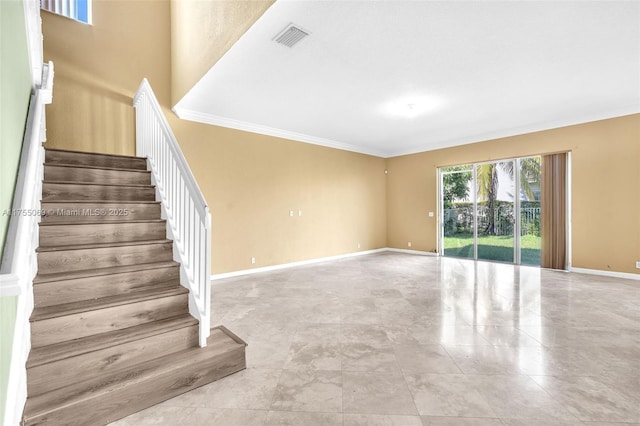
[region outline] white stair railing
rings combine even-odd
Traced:
[[[174,242],[174,253],[181,264],[181,283],[190,290],[189,307],[191,314],[200,321],[199,343],[203,348],[210,333],[211,216],[205,200],[195,180],[174,135],[148,82],[145,78],[138,89],[133,102],[136,112],[136,156],[147,158],[168,225],[169,236]]]
[[[26,369],[25,367],[31,344],[29,318],[34,307],[33,288],[33,280],[37,272],[37,257],[36,250],[39,241],[38,224],[43,213],[41,209],[44,151],[42,144],[46,139],[45,118],[45,105],[51,103],[53,83],[53,62],[43,65],[41,84],[35,88],[31,96],[25,129],[12,210],[2,214],[9,214],[10,218],[0,270],[0,297],[17,297],[16,317],[12,341],[2,341],[2,345],[11,344],[11,357],[7,385],[4,418],[0,418],[0,424],[11,425],[19,423],[27,396]]]

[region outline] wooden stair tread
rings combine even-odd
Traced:
[[[40,274],[35,277],[34,281],[34,285],[50,282],[91,277],[96,276],[113,275],[121,273],[140,271],[153,269],[170,268],[179,266],[179,263],[174,261],[166,261],[161,262],[120,266],[116,266],[105,268],[101,268],[89,270],[83,270],[63,272],[48,274]]]
[[[130,212],[121,211],[122,215],[111,219],[121,219],[119,220],[102,220],[95,217],[88,217],[73,221],[68,220],[54,221],[49,221],[44,225],[39,227],[40,246],[43,250],[47,248],[58,248],[81,245],[147,241],[165,239],[167,235],[166,221],[159,219],[146,219],[130,220],[126,217]],[[104,217],[109,213],[105,212],[100,218]]]
[[[184,288],[177,282],[173,281],[169,281],[140,291],[94,299],[49,306],[34,308],[33,312],[30,319],[31,322],[84,312],[97,310],[111,307],[125,305],[158,298],[188,293],[188,289]]]
[[[47,393],[29,398],[25,406],[24,417],[28,422],[32,419],[44,416],[55,411],[93,400],[109,394],[116,395],[118,391],[133,387],[144,385],[146,391],[153,392],[149,385],[156,380],[164,378],[171,381],[173,394],[178,394],[197,386],[201,386],[207,382],[201,382],[203,367],[212,367],[220,357],[230,353],[244,351],[245,343],[239,342],[227,333],[223,327],[211,329],[211,334],[204,348],[196,347],[164,357],[157,358],[153,360],[94,377]],[[223,369],[221,378],[242,368]],[[177,387],[183,388],[182,392]]]
[[[144,200],[136,201],[126,200],[122,201],[108,200],[89,200],[83,199],[81,200],[59,200],[61,201],[53,200],[43,200],[41,204],[56,204],[69,203],[76,204],[74,203],[95,204],[148,204],[161,204],[161,201],[154,201]]]
[[[75,185],[97,186],[104,187],[120,187],[143,188],[155,188],[155,185],[149,184],[123,184],[111,183],[105,184],[93,182],[68,181],[49,180],[42,180],[43,184],[52,184]]]
[[[27,368],[33,367],[43,364],[102,349],[108,347],[119,345],[180,328],[198,325],[198,320],[189,314],[185,314],[180,316],[172,317],[123,329],[81,338],[32,349],[27,364]]]
[[[107,197],[107,199],[101,199],[97,196],[92,199],[88,198],[80,200],[72,196],[73,191],[66,191],[67,195],[58,200],[42,200],[41,210],[45,213],[41,219],[41,224],[69,222],[79,223],[98,222],[104,223],[122,221],[145,220],[162,220],[162,209],[161,202],[153,200],[153,198],[145,196],[140,198],[123,201]],[[123,210],[127,210],[127,216],[119,215]]]
[[[163,244],[171,243],[174,241],[167,239],[157,239],[155,240],[146,240],[125,242],[105,243],[84,244],[78,245],[55,246],[39,247],[38,246],[37,253],[60,251],[77,250],[81,250],[99,248],[105,248],[118,247],[142,245]]]
[[[156,201],[156,188],[149,183],[139,184],[120,184],[116,183],[84,182],[78,179],[74,180],[49,180],[45,179],[42,184],[42,199],[45,201],[62,201],[82,199],[89,200],[129,201]]]
[[[132,168],[111,167],[103,166],[81,165],[61,163],[52,164],[48,163],[44,163],[45,166],[52,167],[60,167],[78,169],[104,170],[111,171],[135,172],[149,174],[152,172],[149,170],[144,170]]]
[[[45,165],[57,165],[61,164],[68,165],[86,166],[107,167],[129,169],[146,171],[148,167],[147,159],[145,158],[123,155],[113,154],[95,153],[76,151],[45,149]]]
[[[48,151],[55,152],[70,153],[87,155],[100,156],[131,159],[146,160],[146,157],[141,157],[119,154],[112,154],[102,153],[90,152],[84,151],[70,150],[55,148],[44,148]]]
[[[143,223],[157,223],[166,222],[166,219],[134,219],[132,220],[115,220],[106,222],[102,221],[89,221],[85,222],[71,221],[47,222],[40,222],[39,225],[42,226],[58,226],[65,225],[63,226],[101,225],[115,225],[120,224]]]

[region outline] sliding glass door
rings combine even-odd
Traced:
[[[440,219],[441,230],[440,251],[442,255],[520,264],[540,265],[540,157],[530,157],[510,160],[454,166],[440,169],[441,206]]]
[[[476,182],[477,244],[477,259],[514,263],[514,235],[515,229],[514,224],[515,220],[514,209],[514,184],[513,173],[515,160],[480,164],[475,165],[476,171]]]
[[[441,223],[444,236],[441,246],[441,251],[443,255],[475,259],[474,233],[475,224],[474,217],[474,206],[470,183],[474,182],[474,173],[472,165],[448,167],[441,170],[441,186]]]

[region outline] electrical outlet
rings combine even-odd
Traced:
[[[412,247],[412,242],[409,241],[408,243],[408,247]]]
[[[636,268],[639,269],[640,269],[640,261],[637,261],[636,264]]]
[[[255,257],[251,257],[251,264],[255,264],[256,262],[256,261]]]
[[[361,244],[359,242],[357,245],[358,250],[359,249],[361,248]]]
[[[290,210],[289,212],[289,216],[292,217],[294,216],[294,214],[293,210]]]
[[[429,211],[428,214],[429,217],[434,217],[434,213],[433,211]]]

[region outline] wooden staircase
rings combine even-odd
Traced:
[[[180,285],[180,264],[174,261],[172,241],[166,239],[166,227],[145,160],[141,158],[46,149],[44,173],[42,208],[47,214],[41,218],[38,257],[38,274],[34,282],[35,307],[31,319],[31,350],[27,366],[28,397],[23,416],[24,425],[51,424],[78,425],[105,424],[245,368],[245,343],[223,327],[213,328],[205,348],[198,347],[198,321],[189,314],[187,289]]]

